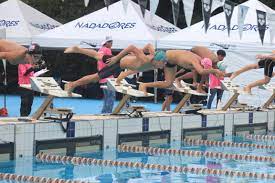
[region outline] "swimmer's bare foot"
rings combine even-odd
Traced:
[[[72,47],[66,48],[64,52],[65,53],[78,53],[76,52],[80,49],[79,48],[78,46],[74,46]]]
[[[248,86],[247,86],[243,88],[243,91],[246,93],[251,95],[252,93],[251,92],[251,88]]]
[[[183,87],[180,80],[179,79],[175,79],[176,85],[177,87],[182,88]]]
[[[69,82],[64,85],[64,90],[67,91],[69,96],[72,96],[72,92],[74,88],[73,87],[72,82]]]
[[[116,79],[116,85],[118,86],[122,84],[121,81],[122,80]]]
[[[206,94],[208,93],[204,91],[202,85],[203,84],[198,84],[197,87],[196,91],[199,93]]]
[[[206,92],[202,89],[197,88],[199,89],[195,90],[199,93],[206,94],[208,93]]]
[[[145,83],[141,83],[139,86],[139,90],[145,93],[144,94],[146,97],[148,95],[147,91],[147,87]]]

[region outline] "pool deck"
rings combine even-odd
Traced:
[[[37,141],[58,140],[73,138],[82,138],[96,136],[101,136],[103,140],[103,148],[105,149],[117,147],[119,140],[119,135],[132,134],[138,134],[168,131],[170,136],[170,143],[176,142],[180,143],[182,139],[183,130],[198,129],[222,128],[225,137],[234,135],[234,126],[250,126],[260,124],[266,125],[267,131],[274,132],[275,120],[275,110],[269,110],[267,111],[239,112],[235,111],[225,112],[214,114],[213,112],[207,115],[185,114],[165,112],[144,112],[142,117],[132,118],[127,115],[76,115],[68,122],[59,122],[52,120],[38,120],[34,122],[28,122],[18,121],[19,118],[14,118],[10,117],[4,118],[0,118],[0,129],[1,139],[0,143],[14,143],[15,153],[15,158],[35,155],[35,145]]]

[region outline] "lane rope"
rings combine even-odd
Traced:
[[[203,156],[209,158],[216,158],[223,159],[236,160],[251,161],[264,162],[268,162],[275,163],[275,158],[267,156],[246,155],[239,154],[235,154],[216,152],[208,151],[202,152],[204,151],[187,150],[173,149],[157,148],[151,147],[135,146],[123,145],[119,145],[118,148],[119,151],[128,152],[140,153],[144,153],[154,155],[179,155],[186,156],[199,157]]]
[[[183,141],[185,143],[189,145],[201,145],[217,147],[229,147],[246,148],[264,149],[274,150],[275,148],[275,146],[270,145],[256,144],[244,143],[240,143],[225,141],[212,141],[208,140],[192,139],[185,138]]]
[[[275,180],[275,174],[260,173],[252,172],[236,171],[224,169],[217,169],[194,167],[187,167],[170,165],[152,164],[145,164],[141,162],[116,161],[114,160],[106,160],[89,158],[77,157],[64,156],[56,155],[52,155],[41,153],[40,153],[36,155],[37,160],[39,160],[43,162],[54,163],[58,163],[78,165],[87,165],[108,166],[121,167],[132,168],[149,169],[165,171],[172,172],[176,172],[187,173],[207,175],[223,176],[230,177],[245,177],[257,179],[270,179]]]
[[[89,183],[85,181],[72,180],[68,180],[55,178],[44,177],[32,176],[21,175],[6,173],[0,173],[0,180],[15,182],[22,182],[39,183]]]

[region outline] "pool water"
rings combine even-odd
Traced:
[[[223,182],[272,182],[272,180],[263,179],[235,178],[220,176],[198,175],[190,173],[178,173],[165,171],[145,169],[105,166],[85,165],[76,165],[57,163],[50,163],[38,161],[34,157],[22,158],[15,161],[3,162],[0,163],[0,173],[11,173],[23,175],[29,175],[43,177],[48,177],[64,179],[80,180],[90,182],[98,182],[107,183],[111,182],[122,183],[130,182],[153,183],[159,182],[163,183],[186,182],[192,182],[201,183],[206,182],[210,183]],[[260,162],[220,159],[201,157],[180,156],[178,155],[150,155],[142,153],[123,152],[109,149],[108,151],[87,153],[77,153],[73,156],[122,161],[135,162],[140,162],[150,164],[156,164],[182,166],[193,167],[205,167],[215,169],[225,169],[239,171],[253,172],[275,174],[275,164],[268,162]],[[187,150],[205,151],[209,151],[227,153],[248,154],[260,156],[267,156],[275,158],[275,150],[248,148],[220,147],[193,146],[182,144],[178,147],[167,144],[154,144],[153,147],[157,147]],[[274,145],[274,142],[261,142],[250,140],[245,140],[241,138],[233,138],[235,142],[258,143],[264,143],[270,145]]]

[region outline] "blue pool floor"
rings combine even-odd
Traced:
[[[54,107],[67,108],[71,108],[75,114],[100,114],[103,104],[103,100],[86,99],[74,98],[55,98],[54,101]],[[20,102],[21,104],[20,96],[12,95],[8,95],[6,100],[8,112],[10,117],[15,117],[20,116]],[[160,100],[160,102],[155,104],[152,100],[152,102],[137,101],[136,103],[132,104],[135,105],[143,105],[150,111],[161,111],[161,106],[162,104]],[[44,97],[35,96],[32,107],[32,113],[34,113],[42,103],[46,97],[42,96]],[[1,109],[4,105],[4,96],[0,94],[0,107]],[[172,104],[171,109],[175,108],[176,104]],[[119,101],[116,101],[114,105],[115,106],[117,105]]]

